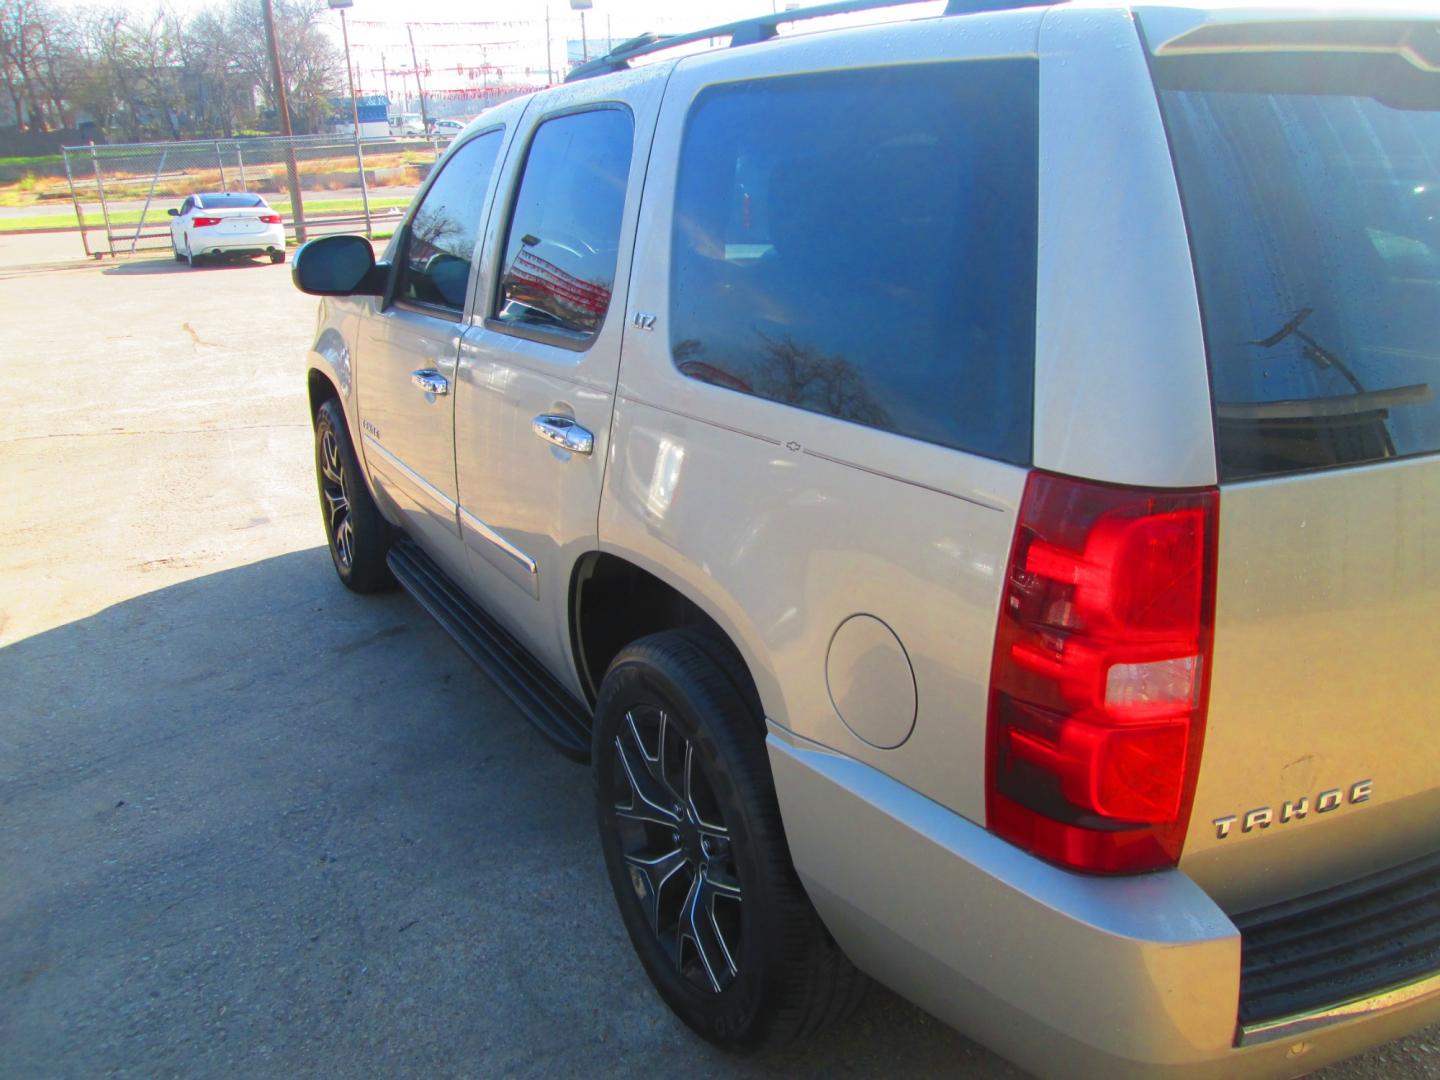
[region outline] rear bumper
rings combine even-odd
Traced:
[[[196,254],[257,254],[278,250],[285,250],[285,235],[283,225],[270,228],[263,232],[225,235],[221,234],[207,235],[200,233],[192,235],[191,246]]]
[[[808,892],[832,933],[861,968],[952,1025],[1042,1076],[1294,1076],[1405,1033],[1440,1017],[1440,985],[1416,984],[1409,993],[1330,1017],[1269,1039],[1236,1046],[1241,954],[1238,929],[1204,892],[1179,870],[1110,880],[1074,874],[1043,863],[870,767],[803,742],[772,725],[768,746],[792,856]]]

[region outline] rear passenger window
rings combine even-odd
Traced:
[[[671,347],[678,370],[695,379],[868,426],[1021,464],[1030,460],[1036,264],[1038,71],[1036,61],[1006,59],[812,74],[717,86],[702,92],[691,110],[682,144],[672,240]]]
[[[612,294],[632,145],[632,118],[627,110],[605,108],[560,116],[540,124],[532,141],[516,200],[507,241],[497,318],[503,322],[584,342],[600,331]]]
[[[440,175],[426,193],[410,224],[396,291],[396,299],[460,312],[464,308],[469,272],[478,237],[485,197],[502,142],[502,131],[493,131],[467,142],[447,160]]]

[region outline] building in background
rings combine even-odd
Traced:
[[[383,95],[358,95],[355,104],[355,111],[359,121],[361,139],[388,138],[391,134],[389,121],[390,107],[389,99]],[[346,97],[331,98],[335,113],[334,128],[337,134],[353,136],[354,125],[351,120],[350,100]]]

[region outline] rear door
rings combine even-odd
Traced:
[[[474,320],[461,341],[456,430],[460,523],[476,593],[555,672],[573,670],[567,635],[570,574],[576,558],[596,547],[596,520],[607,451],[631,251],[650,139],[664,83],[667,65],[597,82],[585,81],[547,93],[527,111],[486,240],[489,272],[480,284]]]
[[[1390,53],[1279,52],[1227,55],[1196,38],[1161,49],[1155,68],[1190,230],[1210,360],[1221,487],[1217,603],[1211,695],[1199,783],[1182,866],[1232,911],[1305,892],[1440,848],[1440,750],[1435,703],[1440,650],[1440,228],[1440,73],[1400,44],[1418,38],[1396,23]]]
[[[459,551],[454,464],[453,389],[457,353],[474,259],[495,170],[504,142],[504,128],[497,127],[477,134],[448,155],[407,222],[397,247],[396,268],[388,297],[361,320],[358,391],[364,459],[377,488],[413,534],[452,571],[464,564]]]

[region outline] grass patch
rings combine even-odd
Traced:
[[[77,228],[78,224],[72,208],[68,208],[62,213],[41,214],[12,217],[0,217],[0,233],[45,229]],[[317,198],[304,200],[306,214],[313,217],[361,212],[363,205],[361,199],[331,199]],[[157,201],[145,218],[146,229],[168,225],[169,218],[165,211],[176,202],[169,198]],[[375,196],[370,199],[372,214],[390,209],[407,207],[410,201],[408,197]],[[141,222],[141,212],[137,210],[112,211],[109,218],[112,226],[133,226]],[[86,222],[89,228],[103,228],[104,218],[96,211],[87,213]],[[291,207],[288,200],[270,201],[271,206],[284,214],[290,214]]]
[[[28,166],[46,164],[59,164],[63,162],[63,155],[58,154],[42,155],[0,157],[0,167],[7,166]]]

